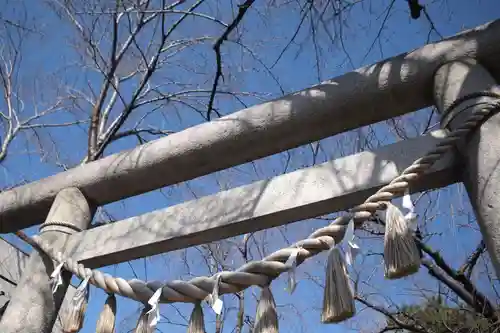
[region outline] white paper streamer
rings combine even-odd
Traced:
[[[156,327],[157,323],[159,322],[160,318],[159,300],[162,292],[162,288],[158,288],[152,296],[148,301],[148,303],[151,307],[151,309],[147,312],[148,316],[148,325],[153,328]]]
[[[285,265],[288,270],[288,285],[286,289],[290,294],[292,294],[296,288],[297,283],[296,278],[297,257],[300,250],[300,248],[295,248],[285,263]]]
[[[223,306],[223,302],[219,297],[219,287],[221,276],[220,274],[217,274],[214,286],[212,293],[208,295],[206,299],[207,301],[211,306],[214,312],[218,315],[220,315],[222,311]]]
[[[63,284],[61,272],[63,266],[65,262],[63,261],[57,265],[54,270],[50,276],[52,284],[52,293],[54,294],[57,290],[59,286]]]
[[[356,244],[354,240],[355,236],[354,231],[354,221],[355,220],[351,219],[348,224],[346,232],[344,238],[342,242],[347,244],[345,251],[346,253],[346,262],[349,266],[353,265],[357,255],[361,251],[360,247]]]
[[[410,210],[414,210],[414,206],[408,189],[407,189],[404,194],[404,195],[402,199],[402,206],[407,209]]]
[[[223,301],[219,298],[217,298],[212,305],[212,308],[214,312],[218,315],[220,315],[222,311],[223,305]]]
[[[407,189],[402,199],[402,207],[407,209],[409,211],[408,212],[404,217],[412,231],[416,231],[417,227],[417,216],[415,212],[415,208],[413,203],[408,189]]]
[[[80,298],[85,296],[87,292],[87,287],[91,276],[89,275],[82,281],[76,290],[74,295],[73,298],[75,301],[79,299]]]

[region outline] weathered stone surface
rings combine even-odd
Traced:
[[[21,274],[24,269],[29,256],[29,255],[0,237],[0,292],[4,292],[0,297],[0,308],[11,298],[12,293],[20,279]],[[69,285],[68,289],[62,304],[61,309],[67,306],[76,289],[73,285]],[[51,333],[63,333],[61,329],[59,315]]]

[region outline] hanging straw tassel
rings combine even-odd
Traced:
[[[149,309],[147,307],[142,310],[134,331],[134,333],[153,333],[154,328],[153,328],[149,326],[148,317],[148,313],[147,313]]]
[[[203,311],[200,303],[196,303],[194,306],[190,319],[187,332],[190,333],[205,333],[205,328],[204,324]]]
[[[100,314],[96,327],[96,333],[114,333],[115,329],[116,307],[117,307],[116,298],[114,294],[109,294],[104,305],[104,307]]]
[[[355,315],[355,306],[353,294],[350,284],[345,263],[340,251],[337,247],[333,247],[329,252],[328,257],[326,276],[323,305],[323,310],[321,316],[321,321],[324,323],[338,323]]]
[[[78,288],[75,293],[69,305],[68,305],[63,313],[61,323],[62,321],[62,331],[65,333],[75,333],[80,331],[83,325],[85,313],[87,307],[89,290],[87,285],[82,289]]]
[[[391,279],[401,278],[412,274],[418,271],[421,263],[420,254],[413,236],[410,224],[405,218],[400,209],[391,203],[387,203],[387,208],[385,222],[384,253],[385,271],[386,278]]]
[[[276,304],[270,289],[267,285],[266,287],[262,288],[260,299],[258,303],[257,308],[255,320],[255,324],[253,328],[253,333],[278,333],[278,318],[276,308]]]

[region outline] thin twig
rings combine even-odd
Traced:
[[[369,54],[372,50],[375,44],[380,37],[388,19],[392,9],[395,3],[395,0],[391,0],[391,2],[388,7],[387,10],[386,14],[378,31],[377,34],[372,43],[368,49],[361,62],[363,63],[365,61]]]
[[[206,118],[209,122],[211,119],[211,114],[213,110],[214,112],[213,106],[216,92],[219,81],[223,74],[222,71],[222,59],[220,51],[221,46],[223,42],[227,39],[229,35],[238,25],[242,20],[245,14],[253,3],[256,1],[254,0],[246,0],[243,4],[239,5],[238,13],[236,17],[226,29],[222,35],[218,38],[213,47],[216,55],[216,71],[209,100],[207,114]]]
[[[141,134],[142,133],[147,133],[153,135],[167,135],[175,133],[175,131],[150,128],[139,128],[135,129],[127,130],[125,131],[116,133],[111,139],[113,141],[129,136],[136,136]]]
[[[277,58],[270,67],[272,69],[277,64],[284,54],[288,48],[293,42],[297,36],[306,18],[308,13],[310,13],[312,7],[314,3],[315,2],[311,1],[309,6],[310,7],[305,10],[297,27],[294,33],[289,41],[285,46],[278,56]],[[301,9],[304,10],[304,8]]]
[[[485,243],[483,240],[481,240],[475,251],[469,256],[465,263],[461,266],[457,272],[457,274],[465,275],[468,279],[470,279],[473,269],[480,257],[485,251],[486,250]]]

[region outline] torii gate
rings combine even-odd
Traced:
[[[447,39],[348,73],[305,90],[224,117],[47,178],[0,193],[0,232],[9,233],[34,225],[46,217],[40,240],[88,268],[95,268],[209,242],[350,208],[392,181],[402,171],[436,145],[446,134],[446,130],[435,131],[428,135],[390,145],[371,152],[364,152],[247,185],[86,231],[96,207],[260,158],[346,131],[404,114],[435,104],[442,116],[442,125],[451,131],[464,126],[464,121],[486,104],[498,103],[500,88],[495,80],[500,78],[500,19]],[[467,189],[496,272],[500,276],[500,209],[497,196],[500,192],[500,170],[497,166],[500,159],[500,116],[495,110],[481,119],[482,123],[467,140],[457,142],[458,152],[449,151],[409,188],[413,192],[436,188],[462,180]],[[1,333],[47,333],[51,331],[69,280],[67,272],[64,285],[53,296],[48,275],[53,268],[52,259],[34,250],[0,325]],[[143,301],[151,296],[152,290],[143,290],[143,295],[133,290],[135,297]],[[184,300],[188,296],[167,296],[163,293],[163,301]],[[361,164],[364,169],[356,169],[356,179],[348,176]],[[95,284],[107,284],[105,277]]]

